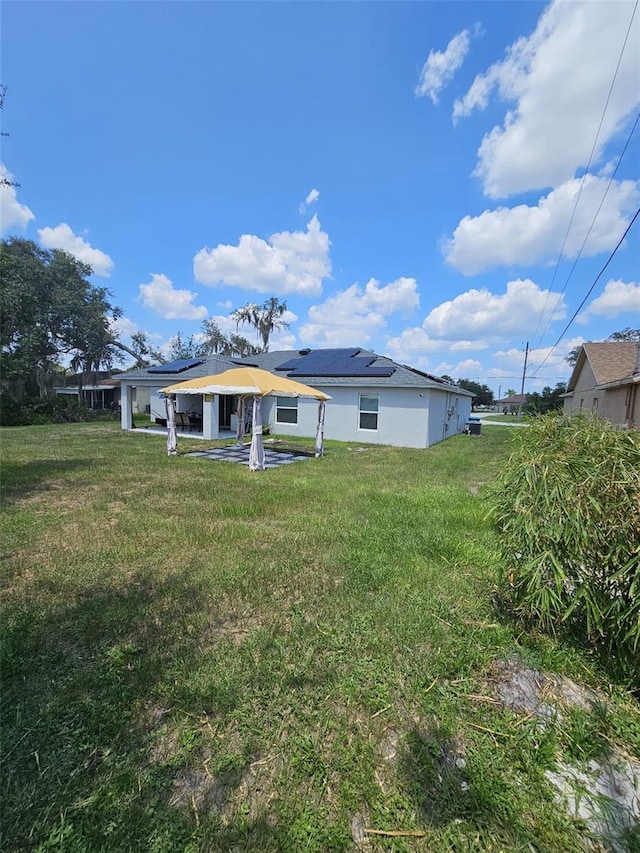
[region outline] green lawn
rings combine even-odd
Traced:
[[[2,851],[351,851],[582,851],[581,830],[557,805],[543,772],[559,758],[615,742],[629,753],[639,750],[640,718],[636,704],[615,685],[607,685],[594,659],[501,620],[492,605],[496,579],[496,542],[484,519],[483,488],[506,461],[511,430],[495,427],[478,437],[458,436],[425,452],[330,443],[325,457],[255,474],[237,465],[187,457],[167,458],[163,438],[120,431],[116,423],[2,429],[0,434],[3,458],[2,817]],[[499,705],[491,688],[495,662],[512,658],[605,689],[610,704],[606,720],[538,726],[535,721]],[[416,837],[369,836],[357,847],[362,828],[423,833]],[[179,449],[203,446],[191,439]]]
[[[503,414],[487,412],[478,413],[481,419],[489,421],[493,423],[517,423],[526,420],[526,416],[524,415],[519,418],[517,414]]]

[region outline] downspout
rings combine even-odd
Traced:
[[[625,427],[628,429],[635,429],[634,415],[636,394],[638,385],[634,382],[629,388],[627,399],[627,404],[625,414]]]

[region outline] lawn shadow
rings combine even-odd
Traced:
[[[3,706],[2,718],[4,751],[0,763],[3,780],[2,849],[27,850],[44,843],[47,849],[82,850],[181,849],[196,839],[196,849],[225,850],[245,839],[258,839],[254,847],[244,845],[241,849],[281,850],[281,830],[256,815],[239,827],[221,826],[214,808],[200,816],[194,814],[190,802],[175,801],[176,778],[188,779],[189,743],[173,742],[166,756],[153,758],[158,718],[172,721],[172,713],[184,716],[180,709],[157,708],[163,682],[172,683],[196,668],[201,655],[199,622],[211,601],[205,588],[185,572],[156,583],[139,574],[122,586],[99,585],[80,590],[73,602],[44,613],[27,600],[5,615],[2,638]],[[221,778],[211,796],[224,802],[238,787],[247,769],[241,768]]]
[[[56,481],[73,471],[88,467],[94,463],[89,459],[67,460],[34,459],[20,463],[12,462],[4,462],[0,474],[0,506],[5,505],[18,498],[25,498],[35,493],[52,490],[52,482]]]
[[[436,727],[433,731],[425,731],[414,727],[408,733],[405,751],[400,761],[399,769],[412,798],[416,812],[427,826],[440,829],[455,824],[470,824],[481,837],[486,833],[488,838],[497,839],[509,849],[526,849],[531,839],[531,829],[523,823],[508,783],[502,779],[499,771],[486,768],[478,769],[467,755],[464,742],[443,728]]]

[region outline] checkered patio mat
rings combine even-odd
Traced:
[[[249,459],[250,445],[245,445],[241,448],[234,446],[212,449],[205,451],[198,451],[187,453],[186,456],[195,457],[199,457],[221,461],[233,462],[249,466]],[[265,448],[264,452],[265,458],[265,466],[267,469],[290,464],[298,461],[302,461],[312,458],[308,456],[286,451],[275,451]]]

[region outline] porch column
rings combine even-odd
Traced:
[[[121,411],[121,428],[124,430],[129,430],[133,428],[133,419],[131,401],[131,389],[124,381],[121,385],[121,397],[120,401]]]
[[[203,438],[210,439],[217,439],[219,436],[219,424],[218,397],[215,395],[203,395]]]

